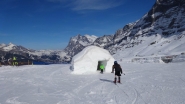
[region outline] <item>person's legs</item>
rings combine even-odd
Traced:
[[[117,79],[118,73],[116,70],[115,73],[114,83],[116,83]]]
[[[103,69],[101,69],[101,73],[103,73]]]
[[[117,79],[116,75],[115,74],[114,83],[116,83]]]
[[[120,76],[118,76],[118,83],[121,83]]]

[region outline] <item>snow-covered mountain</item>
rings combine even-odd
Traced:
[[[116,34],[122,38],[118,38],[123,41],[119,41],[121,42],[115,44],[107,48],[109,49],[111,53],[122,54],[123,57],[132,57],[139,56],[141,57],[163,55],[174,55],[181,54],[185,53],[185,23],[185,4],[184,0],[157,0],[156,2],[150,11],[139,20],[134,23],[132,27],[127,30],[130,30],[126,32],[122,31],[118,34]],[[121,47],[119,50],[116,48]],[[123,35],[121,34],[126,33]]]
[[[97,45],[95,46],[103,47],[103,48],[110,45],[111,43],[112,45],[113,35],[105,35],[103,36],[98,38],[94,41],[92,45]]]
[[[126,25],[122,28],[116,31],[117,32],[113,35],[105,35],[101,37],[96,38],[96,40],[89,42],[85,35],[83,36],[79,35],[72,38],[71,39],[67,47],[65,52],[67,52],[70,58],[71,57],[72,57],[83,49],[87,46],[91,45],[95,45],[106,49],[110,51],[111,54],[122,54],[123,57],[136,57],[140,56],[145,57],[143,56],[149,57],[147,56],[163,55],[161,56],[170,55],[181,54],[185,53],[185,49],[184,45],[185,43],[184,39],[185,33],[185,1],[183,0],[156,0],[155,4],[153,6],[149,12],[145,14],[142,18],[132,23],[130,23]]]
[[[111,43],[112,43],[113,37],[113,35],[105,35],[101,37],[98,37],[94,35],[87,35],[87,34],[83,36],[79,34],[79,35],[72,37],[69,42],[67,47],[65,49],[66,54],[67,52],[68,58],[69,56],[72,60],[72,57],[81,51],[86,47],[90,45],[95,45],[103,48],[107,46]]]
[[[76,36],[71,38],[69,42],[67,47],[64,49],[68,56],[71,57],[75,55],[85,48],[85,47],[90,45],[98,38],[96,36],[92,35],[93,36],[87,35],[87,34],[83,36],[79,34],[79,35]]]
[[[98,37],[94,35],[90,35],[86,34],[87,35],[84,35],[88,40],[90,43],[93,43]]]
[[[0,61],[2,61],[6,62],[6,61],[14,56],[15,56],[19,59],[17,60],[26,59],[46,62],[49,63],[67,63],[71,61],[72,56],[79,52],[85,47],[92,44],[96,39],[97,37],[93,35],[90,35],[92,36],[86,34],[85,36],[78,35],[74,37],[71,38],[69,43],[65,50],[38,50],[28,49],[22,46],[18,46],[11,43],[7,44],[9,45],[4,44],[0,44]]]
[[[18,46],[14,44],[10,43],[9,44],[5,45],[7,44],[0,44],[0,61],[5,62],[12,58],[14,56],[16,56],[19,61],[24,60],[32,60],[45,62],[52,63],[56,63],[68,61],[68,58],[64,56],[66,56],[66,55],[64,51],[59,51],[61,50],[55,51],[57,50],[38,50],[38,51],[36,50],[28,49],[22,46]]]

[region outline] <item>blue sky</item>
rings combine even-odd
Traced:
[[[24,47],[37,50],[44,49],[60,50],[66,47],[71,37],[79,34],[83,35],[87,34],[91,35],[95,35],[99,37],[105,35],[113,34],[119,29],[123,27],[130,22],[134,22],[139,19],[145,14],[149,11],[155,2],[155,0],[0,0],[0,43],[6,43],[4,44],[12,43],[18,45],[24,46]]]

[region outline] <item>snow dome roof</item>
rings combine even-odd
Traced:
[[[114,62],[114,59],[108,51],[99,47],[95,46],[88,46],[79,53],[73,57],[72,62],[72,68],[73,72],[71,73],[76,74],[82,74],[87,73],[85,74],[89,73],[87,74],[95,73],[97,72],[98,62],[100,61],[104,61],[105,63],[104,62],[105,68],[105,72],[111,72],[112,70],[112,66]]]

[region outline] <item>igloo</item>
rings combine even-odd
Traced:
[[[104,72],[111,72],[112,70],[112,66],[115,60],[108,51],[99,47],[95,46],[89,46],[85,48],[81,51],[81,52],[74,56],[71,63],[71,69],[73,74],[88,74],[97,73],[99,69],[99,65],[102,64],[106,67],[105,68]]]

